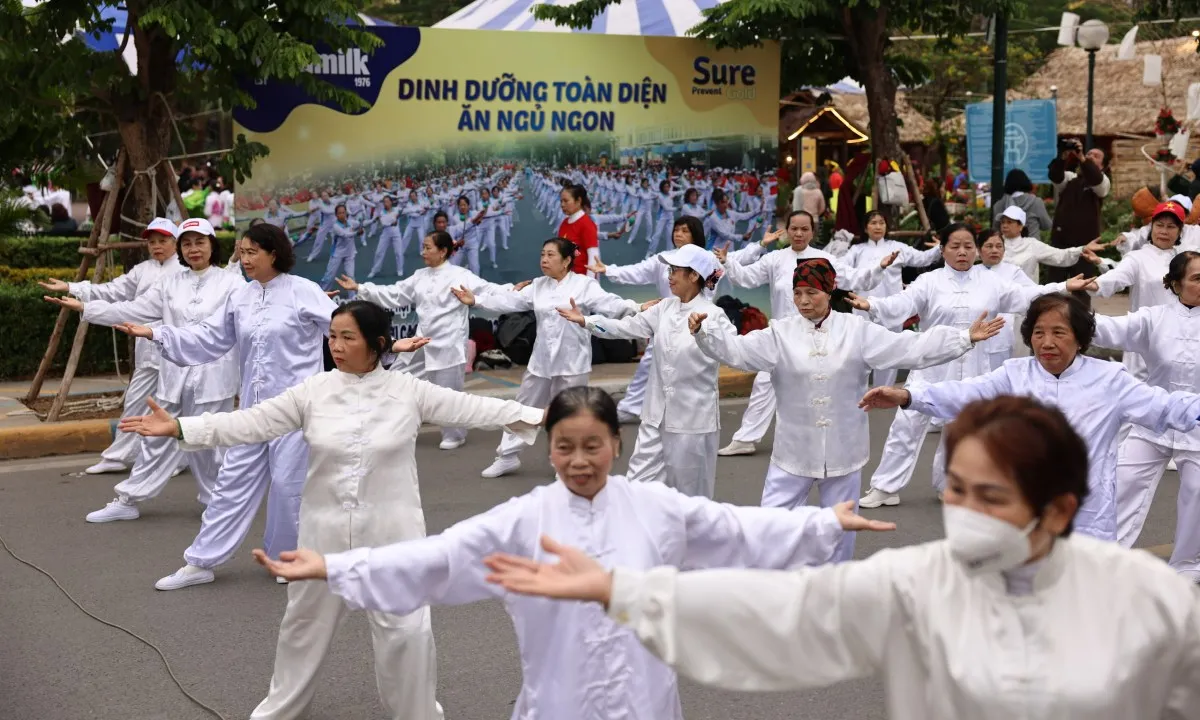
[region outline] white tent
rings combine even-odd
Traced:
[[[560,32],[579,32],[622,35],[663,36],[683,36],[702,20],[702,12],[728,0],[623,0],[607,7],[593,22],[589,28],[578,30],[535,19],[532,14],[532,7],[547,0],[475,0],[471,4],[433,26],[439,28]],[[571,4],[568,2],[552,2],[549,4]]]

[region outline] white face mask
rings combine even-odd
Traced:
[[[1018,528],[1007,522],[960,506],[943,504],[944,528],[952,557],[962,564],[968,575],[976,575],[1001,572],[1015,568],[1026,562],[1032,553],[1028,537],[1039,521],[1035,518],[1024,529]]]

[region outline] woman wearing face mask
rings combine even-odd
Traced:
[[[371,283],[357,283],[351,278],[344,276],[337,281],[344,290],[357,293],[357,299],[369,301],[390,309],[414,306],[418,317],[417,335],[429,339],[428,344],[414,352],[401,355],[389,369],[404,372],[442,387],[460,391],[464,387],[467,360],[466,348],[469,332],[469,308],[460,302],[452,292],[452,288],[465,287],[475,293],[498,292],[511,288],[490,283],[449,261],[456,249],[450,235],[443,231],[435,231],[423,240],[421,256],[426,266],[398,283],[384,286]],[[441,450],[455,450],[465,443],[466,429],[454,427],[442,428]]]
[[[860,404],[865,409],[900,407],[911,413],[952,420],[970,401],[1011,394],[1038,397],[1060,408],[1089,446],[1089,496],[1078,512],[1076,526],[1079,532],[1107,541],[1117,541],[1116,475],[1118,436],[1122,424],[1142,425],[1158,435],[1170,429],[1189,432],[1196,427],[1200,413],[1200,394],[1151,387],[1129,375],[1119,364],[1084,356],[1094,337],[1096,322],[1090,310],[1076,297],[1057,293],[1040,297],[1031,303],[1022,331],[1023,339],[1033,350],[1036,357],[1013,359],[990,373],[960,381],[952,380],[922,384],[913,382],[908,388],[876,388],[865,394]]]
[[[245,283],[243,279],[220,268],[221,250],[210,222],[199,218],[186,220],[180,228],[177,256],[188,267],[164,275],[144,293],[130,300],[115,302],[96,299],[83,302],[73,299],[46,298],[52,302],[82,313],[82,320],[93,324],[112,326],[129,322],[185,327],[198,324],[224,305],[228,297]],[[132,520],[140,518],[139,504],[157,496],[180,466],[189,466],[199,488],[198,500],[207,506],[219,471],[222,454],[217,448],[185,453],[173,439],[148,438],[143,440],[130,476],[115,486],[117,497],[101,509],[88,514],[86,520],[92,523]],[[236,355],[227,353],[212,362],[194,367],[182,367],[169,363],[160,363],[154,397],[171,412],[191,414],[232,410],[240,376]]]
[[[94,284],[88,281],[68,282],[52,278],[38,283],[46,290],[57,293],[66,293],[84,303],[95,300],[100,300],[113,303],[131,301],[149,291],[162,277],[183,269],[177,258],[178,227],[167,218],[155,218],[142,233],[150,257],[109,282]],[[146,413],[146,400],[159,384],[160,354],[152,343],[140,340],[135,343],[134,367],[123,400],[122,418]],[[101,454],[101,461],[85,469],[86,474],[99,474],[123,472],[130,468],[138,458],[141,444],[137,437],[119,436]]]
[[[619,317],[634,314],[648,307],[604,291],[594,279],[571,271],[578,249],[569,241],[558,238],[547,240],[543,245],[540,263],[543,275],[519,290],[511,289],[492,292],[476,297],[468,287],[450,288],[461,303],[497,313],[533,311],[536,315],[537,335],[529,362],[516,398],[520,403],[542,408],[564,388],[586,384],[591,370],[591,346],[589,332],[560,317],[558,309],[576,304],[589,312]],[[496,460],[481,473],[484,478],[494,478],[514,472],[520,468],[520,440],[506,432],[497,450]]]
[[[595,279],[595,273],[589,273],[588,266],[600,261],[599,243],[597,226],[590,216],[591,206],[587,191],[582,185],[570,184],[560,192],[560,206],[565,218],[559,226],[557,237],[572,242],[577,250],[570,271],[579,274],[586,274]]]
[[[1005,262],[1005,242],[997,229],[983,229],[976,239],[981,266],[1007,281],[1017,285],[1030,287],[1036,284],[1017,265]],[[1006,313],[1001,315],[1005,321],[1005,328],[995,336],[983,342],[979,348],[988,355],[988,368],[995,370],[1007,360],[1014,356],[1014,338],[1020,331],[1020,323],[1017,319],[1023,320],[1024,314],[1017,315]]]
[[[776,435],[789,441],[775,444],[761,501],[764,507],[794,508],[805,504],[812,486],[817,484],[823,508],[857,499],[861,491],[861,468],[869,461],[868,419],[854,406],[866,389],[867,374],[876,369],[919,368],[946,362],[967,353],[975,344],[990,338],[1002,329],[1003,320],[987,321],[983,314],[966,330],[943,326],[920,333],[890,331],[859,316],[831,311],[831,299],[842,291],[836,290],[837,276],[832,264],[825,257],[798,260],[793,276],[793,300],[797,315],[774,321],[768,328],[739,336],[700,323],[706,318],[701,311],[691,317],[690,326],[700,350],[709,357],[736,368],[767,374],[780,400]],[[853,557],[854,535],[844,536],[834,559],[842,562]]]
[[[682,572],[670,566],[647,571],[603,557],[603,565],[588,557],[591,551],[553,544],[558,563],[500,555],[488,559],[492,582],[513,593],[596,603],[562,603],[561,607],[607,609],[608,616],[634,632],[646,648],[690,680],[738,692],[808,690],[880,674],[884,680],[888,715],[895,720],[1007,720],[1013,717],[1062,720],[1195,719],[1200,707],[1200,604],[1192,587],[1150,555],[1071,534],[1073,515],[1087,494],[1087,447],[1060,412],[1027,398],[1003,397],[972,404],[946,429],[950,479],[944,509],[946,540],[880,552],[865,560],[785,573],[737,570]]]
[[[956,222],[942,230],[944,267],[921,275],[901,293],[885,298],[854,298],[852,302],[857,309],[868,311],[872,320],[886,327],[916,315],[920,316],[923,329],[944,325],[965,329],[981,313],[1022,313],[1038,295],[1065,289],[1074,291],[1084,288],[1089,282],[1078,276],[1069,282],[1045,286],[1025,286],[1006,281],[1003,277],[975,264],[977,252],[973,231]],[[860,506],[867,508],[899,505],[898,493],[911,479],[930,421],[930,417],[904,409],[897,414],[890,427],[882,458],[871,479],[871,489],[860,501]],[[989,359],[983,351],[976,349],[949,363],[909,373],[909,385],[975,377],[991,371]],[[940,442],[933,464],[932,483],[939,492],[944,488],[943,447]]]
[[[836,509],[791,511],[737,507],[683,495],[659,483],[639,483],[609,474],[620,449],[620,428],[612,398],[597,388],[575,387],[556,396],[545,413],[551,460],[558,479],[447,529],[440,535],[374,549],[362,548],[327,556],[306,549],[291,553],[277,563],[260,555],[260,561],[273,573],[291,580],[328,579],[328,585],[307,582],[331,598],[342,597],[349,606],[403,615],[431,604],[451,606],[501,597],[517,631],[524,681],[511,718],[592,718],[643,717],[667,720],[682,720],[675,675],[640,648],[632,634],[618,631],[597,606],[547,602],[505,594],[485,580],[484,556],[497,552],[544,557],[538,541],[549,534],[602,554],[604,563],[644,568],[656,566],[789,568],[825,562],[842,531],[888,530],[895,526],[866,520],[851,513],[848,503]]]
[[[399,219],[401,212],[394,207],[393,201],[390,196],[383,196],[382,201],[382,211],[375,215],[370,222],[380,225],[381,230],[371,268],[367,276],[369,280],[381,272],[389,250],[393,252],[396,263],[396,273],[399,278],[404,276],[404,255],[407,249],[407,243],[399,228]]]
[[[1161,204],[1155,209],[1151,224],[1150,244],[1127,254],[1116,267],[1096,278],[1096,294],[1107,298],[1121,290],[1130,288],[1130,313],[1136,312],[1141,308],[1159,306],[1173,306],[1177,301],[1175,296],[1162,282],[1172,260],[1180,252],[1179,241],[1186,213],[1178,203],[1171,201]],[[1122,362],[1132,375],[1143,380],[1147,378],[1147,365],[1138,353],[1131,351],[1124,353]]]
[[[207,447],[265,443],[299,431],[309,441],[310,453],[300,521],[300,543],[321,552],[336,552],[424,538],[425,526],[418,487],[415,457],[416,436],[423,422],[481,428],[509,427],[531,441],[543,417],[543,410],[440,388],[403,373],[387,373],[378,362],[386,350],[409,351],[423,346],[425,337],[391,343],[389,313],[373,303],[354,300],[332,311],[329,344],[337,370],[312,376],[271,399],[238,412],[176,418],[155,405],[153,415],[124,421],[120,429],[149,436],[177,438],[188,445]],[[288,588],[288,604],[280,628],[274,672],[268,695],[251,714],[253,720],[294,718],[304,715],[316,689],[316,679],[347,605],[319,584],[300,583]],[[378,686],[385,710],[393,720],[433,720],[443,715],[435,700],[436,670],[433,636],[427,608],[415,608],[406,614],[369,613]]]
[[[866,215],[865,234],[855,238],[846,254],[840,259],[847,265],[857,268],[871,268],[879,264],[881,260],[895,253],[899,253],[895,260],[882,275],[880,281],[871,287],[864,288],[861,294],[877,297],[886,297],[897,294],[903,290],[901,267],[926,267],[936,262],[940,257],[940,242],[933,240],[926,243],[927,249],[919,252],[908,244],[886,238],[889,230],[886,216],[875,210]],[[882,370],[874,373],[874,385],[890,385],[895,382],[896,370]],[[904,319],[890,326],[886,328],[894,332],[903,329]]]
[[[595,336],[619,339],[652,339],[657,342],[642,420],[627,472],[630,481],[661,481],[687,495],[712,498],[715,490],[716,464],[719,435],[718,380],[719,364],[698,351],[687,322],[697,314],[711,318],[712,333],[737,335],[724,312],[712,303],[710,293],[720,277],[720,266],[710,252],[698,245],[686,244],[658,255],[655,259],[667,268],[669,297],[644,312],[618,320],[583,315],[571,302],[571,308],[558,310],[562,317],[587,329]]]
[[[249,281],[240,285],[219,309],[197,325],[150,327],[126,324],[115,327],[132,335],[153,340],[167,361],[186,368],[210,363],[236,349],[241,375],[239,406],[247,409],[283,393],[286,389],[323,370],[322,346],[335,305],[314,282],[289,273],[296,263],[293,248],[283,231],[267,223],[249,228],[240,241],[241,264]],[[228,560],[241,544],[269,488],[264,544],[273,555],[296,547],[301,492],[308,463],[308,447],[301,433],[293,432],[267,442],[235,446],[226,451],[200,531],[184,555],[186,566],[155,583],[158,590],[174,590],[215,580],[213,569]]]
[[[871,268],[853,268],[821,250],[810,247],[815,227],[815,220],[804,210],[789,214],[786,227],[790,247],[774,250],[752,264],[744,264],[744,260],[762,253],[767,245],[773,244],[775,236],[768,236],[768,242],[751,244],[741,257],[732,261],[720,251],[714,251],[724,263],[725,274],[729,282],[738,287],[751,288],[769,284],[772,320],[781,320],[794,316],[797,312],[794,300],[793,280],[797,262],[802,259],[821,258],[827,259],[837,272],[839,287],[843,290],[877,285],[887,267],[899,257],[898,251],[884,257]],[[729,444],[718,452],[723,456],[749,455],[756,452],[756,446],[768,429],[776,411],[776,399],[769,373],[759,373],[755,379],[751,395],[740,426]]]
[[[1194,582],[1200,582],[1200,431],[1186,433],[1173,430],[1157,433],[1136,425],[1120,444],[1116,471],[1117,539],[1124,546],[1131,547],[1140,534],[1159,482],[1169,462],[1175,460],[1180,476],[1175,540],[1170,566]],[[1172,304],[1145,307],[1122,317],[1096,316],[1095,345],[1136,352],[1147,362],[1148,384],[1167,391],[1184,390],[1196,393],[1200,388],[1200,373],[1194,355],[1200,336],[1200,252],[1184,251],[1172,258],[1163,282],[1177,298]]]

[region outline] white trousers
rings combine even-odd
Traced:
[[[719,445],[719,431],[695,434],[684,434],[665,431],[643,422],[639,427],[636,443],[628,465],[627,475],[629,480],[646,482],[655,481],[662,482],[686,495],[713,498],[715,491],[717,452]]]
[[[322,249],[326,239],[332,233],[332,223],[326,224],[322,223],[319,227],[316,233],[313,247],[312,247],[306,261],[311,262],[318,256]]]
[[[657,254],[659,246],[663,245],[667,248],[672,247],[673,216],[665,213],[660,213],[660,216],[654,226],[648,239],[649,243],[646,257],[648,258]]]
[[[394,225],[384,228],[379,237],[372,264],[368,277],[373,277],[381,272],[389,249],[392,250],[396,263],[396,275],[402,277],[404,273],[404,255],[407,249],[409,240],[407,231],[402,235]]]
[[[635,220],[629,235],[628,242],[631,244],[635,239],[640,229],[645,225],[648,234],[647,241],[652,240],[653,236],[654,221],[650,214],[649,210],[643,209],[638,209]]]
[[[356,251],[353,238],[342,238],[339,243],[335,243],[335,247],[327,264],[326,270],[320,282],[322,289],[329,290],[337,288],[335,280],[340,274],[344,274],[352,278],[355,277],[355,267]]]
[[[159,374],[156,367],[135,367],[131,375],[129,383],[123,397],[122,419],[150,414],[146,399],[157,389]],[[131,466],[138,460],[144,438],[138,434],[118,432],[112,444],[101,453],[103,459]]]
[[[760,372],[756,374],[748,404],[744,412],[741,425],[732,437],[734,441],[746,442],[754,444],[760,442],[765,435],[775,414],[776,408],[776,400],[770,374],[765,372]]]
[[[911,410],[898,409],[888,434],[880,462],[871,478],[871,487],[890,493],[897,493],[908,484],[912,477],[924,440],[932,422],[930,417]],[[933,461],[932,482],[935,489],[942,491],[945,487],[945,463],[944,436],[941,436]]]
[[[308,446],[299,430],[265,443],[235,446],[226,451],[211,500],[204,512],[200,531],[184,554],[187,564],[211,569],[227,561],[243,542],[264,496],[269,491],[266,526],[263,539],[265,552],[275,559],[281,551],[293,550],[297,548],[300,501],[308,465]]]
[[[1174,458],[1180,474],[1180,488],[1177,501],[1177,517],[1174,549],[1168,564],[1178,572],[1196,582],[1200,582],[1200,451],[1175,450],[1137,437],[1129,437],[1119,447],[1117,469],[1117,488],[1118,542],[1125,547],[1132,547],[1139,537],[1168,461]]]
[[[526,370],[515,398],[516,402],[530,407],[545,408],[557,394],[568,388],[587,385],[589,374],[559,376],[551,378],[537,376]],[[497,458],[516,456],[527,446],[518,436],[505,430],[497,450]]]
[[[762,507],[776,507],[791,510],[806,504],[812,485],[817,484],[820,506],[824,508],[832,507],[842,502],[854,500],[857,511],[857,502],[861,493],[861,471],[857,470],[847,475],[819,478],[794,475],[771,463],[768,468],[761,503]],[[843,534],[831,561],[844,562],[853,559],[856,533],[848,532]]]
[[[177,439],[164,437],[144,437],[141,451],[129,477],[114,486],[118,498],[127,503],[139,503],[159,495],[178,467],[185,462],[189,466],[198,486],[198,500],[208,506],[219,472],[224,452],[221,448],[208,448],[195,451],[182,451]],[[198,404],[194,399],[194,387],[185,384],[179,404],[159,400],[160,406],[173,417],[193,417],[208,413],[230,412],[234,406],[234,398]]]
[[[480,271],[479,262],[479,257],[480,245],[478,237],[467,240],[463,247],[458,250],[452,257],[451,262],[461,267],[467,267],[473,274],[478,275]]]
[[[273,674],[268,695],[253,711],[250,720],[292,720],[305,715],[314,695],[316,679],[347,608],[343,600],[332,593],[325,582],[293,582],[288,585],[288,602],[280,628]],[[442,711],[436,700],[436,654],[428,606],[405,617],[372,611],[366,613],[371,629],[377,685],[387,717],[393,720],[442,720]]]
[[[415,377],[445,388],[461,392],[465,383],[465,364],[451,367],[432,370],[427,369],[425,364],[426,354],[423,348],[413,353],[401,354],[399,359],[388,369],[392,371],[407,373]],[[465,428],[444,427],[441,432],[442,441],[453,442],[466,439],[467,433]]]
[[[628,387],[622,399],[618,405],[618,410],[636,416],[640,416],[642,409],[649,378],[652,371],[653,360],[652,355],[653,339],[647,345]]]

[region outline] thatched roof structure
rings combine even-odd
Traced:
[[[1137,58],[1133,60],[1117,60],[1118,44],[1109,44],[1097,52],[1095,72],[1093,134],[1097,136],[1153,136],[1156,117],[1165,100],[1178,120],[1186,118],[1187,106],[1186,97],[1189,84],[1200,81],[1200,56],[1196,51],[1196,39],[1189,37],[1137,43]],[[1052,98],[1051,86],[1057,86],[1058,132],[1064,135],[1083,135],[1086,131],[1087,85],[1088,63],[1087,52],[1077,47],[1064,47],[1053,52],[1042,67],[1009,95],[1011,99]],[[1146,54],[1162,55],[1163,61],[1163,86],[1144,86],[1142,82],[1144,64],[1142,58]]]
[[[781,106],[779,131],[781,141],[786,142],[799,129],[805,128],[812,118],[824,108],[829,107],[836,111],[836,116],[826,115],[822,119],[829,123],[844,121],[864,136],[869,136],[870,130],[866,95],[859,93],[845,93],[831,92],[828,105],[816,105],[818,94],[811,91],[803,91],[787,96]],[[934,134],[932,122],[908,104],[902,92],[898,92],[896,99],[896,113],[902,124],[899,129],[901,144],[923,144],[929,142]]]

